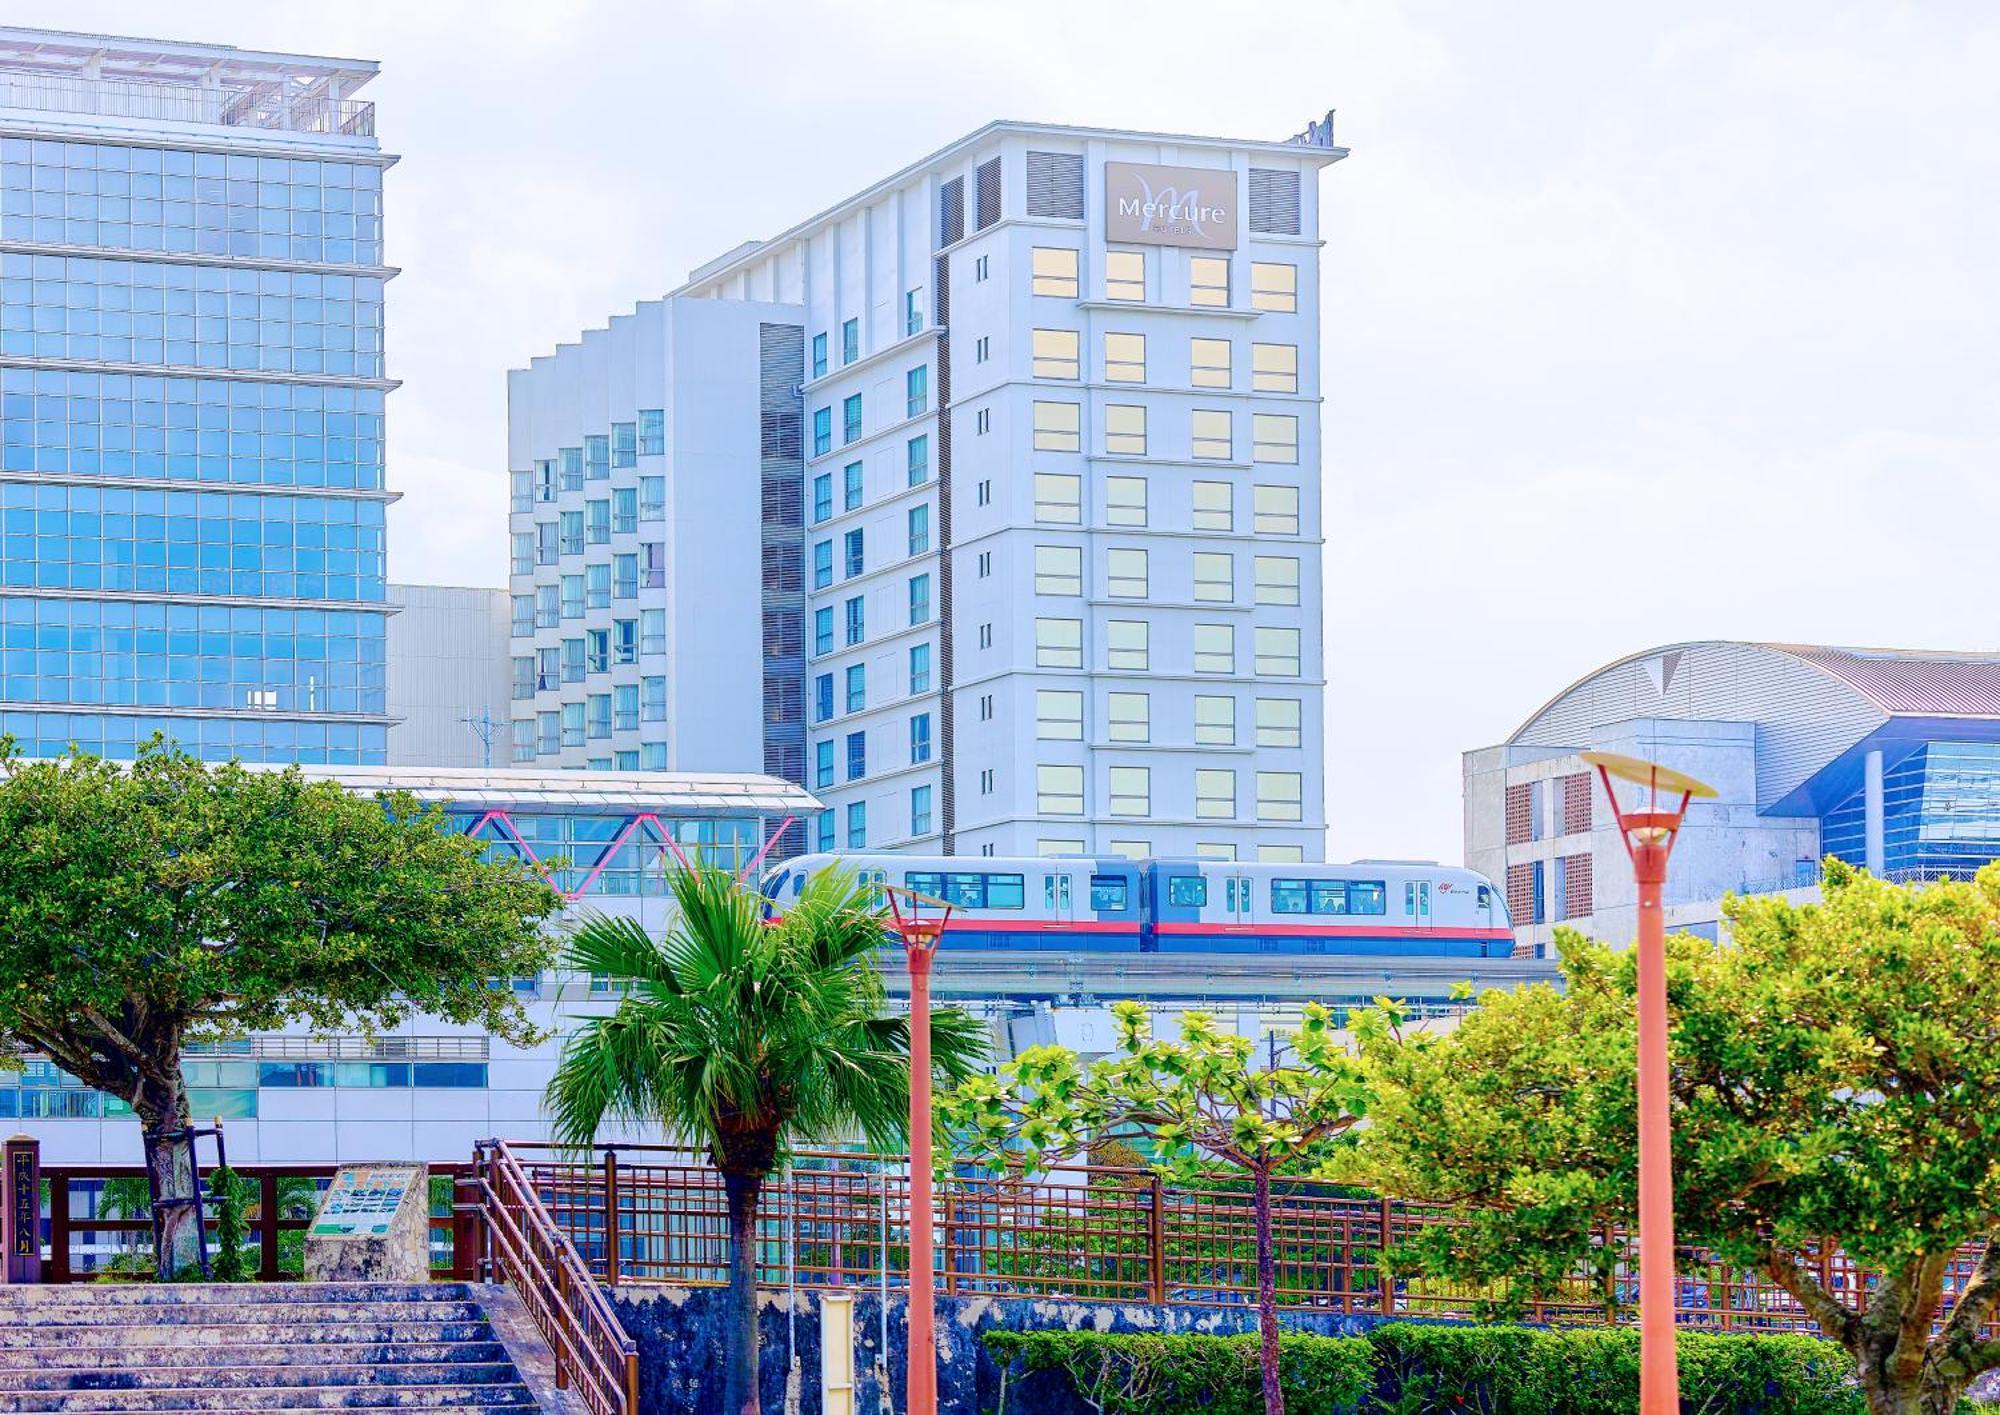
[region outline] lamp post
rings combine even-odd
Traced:
[[[1674,1325],[1675,1261],[1664,946],[1663,889],[1668,862],[1691,799],[1715,797],[1714,789],[1687,775],[1639,758],[1594,751],[1580,754],[1601,779],[1632,865],[1637,892],[1639,1172],[1638,1179],[1642,1415],[1671,1415],[1679,1409]],[[1644,800],[1621,808],[1613,778],[1644,787]],[[1662,805],[1678,794],[1677,804]]]
[[[930,1022],[930,977],[935,951],[952,909],[950,904],[883,883],[896,930],[905,948],[910,988],[909,1182],[910,1268],[905,1406],[910,1415],[934,1415],[937,1408],[937,1362],[934,1332],[933,1182],[931,1137],[932,1077]],[[924,905],[936,906],[941,912],[929,919],[922,916]]]

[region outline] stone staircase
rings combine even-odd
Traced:
[[[0,1287],[0,1412],[262,1411],[304,1409],[542,1409],[490,1321],[479,1291],[462,1284],[100,1284]]]

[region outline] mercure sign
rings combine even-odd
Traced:
[[[1113,243],[1141,243],[1233,251],[1238,245],[1238,174],[1232,169],[1113,163],[1105,164],[1106,197],[1105,202],[1106,241]]]

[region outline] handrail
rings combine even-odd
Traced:
[[[558,1389],[574,1389],[591,1415],[638,1415],[638,1350],[571,1241],[544,1206],[536,1186],[506,1142],[491,1139],[475,1147],[474,1185],[487,1244],[484,1259],[492,1278],[512,1284],[554,1354]]]

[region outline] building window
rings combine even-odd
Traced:
[[[1076,474],[1038,472],[1034,474],[1035,516],[1036,521],[1058,524],[1081,524],[1081,478]]]
[[[1213,338],[1195,338],[1190,340],[1190,382],[1195,387],[1228,388],[1232,382],[1232,344],[1230,340]]]
[[[1234,862],[1237,857],[1236,847],[1232,843],[1222,842],[1197,842],[1195,849],[1196,859],[1223,862]]]
[[[862,505],[864,492],[863,464],[858,461],[843,466],[843,510],[850,511],[857,509]]]
[[[926,433],[907,440],[906,449],[907,484],[914,487],[928,481],[930,467],[928,437]]]
[[[586,645],[587,671],[592,674],[602,674],[608,672],[610,664],[609,630],[601,629],[586,630]]]
[[[858,318],[851,318],[843,322],[841,329],[843,364],[851,364],[860,358],[860,342]]]
[[[831,673],[818,675],[815,679],[814,687],[815,721],[822,722],[829,720],[834,714],[834,681]]]
[[[636,533],[638,522],[638,499],[636,487],[624,487],[613,490],[613,531],[619,534]]]
[[[927,502],[907,508],[906,525],[908,541],[908,554],[913,556],[927,553],[930,547],[930,508]]]
[[[561,511],[559,515],[559,543],[561,556],[581,554],[584,543],[584,526],[583,513],[579,511]]]
[[[911,717],[909,727],[910,760],[911,764],[921,764],[930,761],[932,753],[931,720],[929,713],[920,713]]]
[[[824,589],[832,583],[833,573],[833,544],[831,540],[823,540],[815,543],[813,549],[813,588]]]
[[[1032,331],[1032,373],[1037,378],[1075,380],[1080,377],[1080,335],[1076,330],[1039,328]]]
[[[995,775],[993,768],[986,768],[981,771],[979,777],[979,791],[981,795],[991,795],[994,789]]]
[[[512,534],[512,546],[510,564],[510,573],[514,575],[526,575],[532,573],[535,563],[534,534],[526,532]]]
[[[556,627],[560,621],[559,592],[557,585],[550,584],[537,586],[535,600],[535,624],[537,629]]]
[[[987,362],[990,356],[990,336],[980,336],[974,343],[974,364],[983,364]]]
[[[560,715],[556,710],[537,714],[537,751],[539,755],[552,755],[561,751]]]
[[[1295,748],[1302,746],[1302,700],[1259,698],[1256,702],[1256,746]]]
[[[1105,480],[1105,520],[1107,525],[1121,527],[1143,527],[1147,525],[1148,507],[1148,484],[1146,478],[1137,476],[1108,476]]]
[[[905,337],[914,336],[923,330],[923,292],[920,288],[906,291],[904,299],[904,313],[903,330]]]
[[[1143,455],[1147,452],[1146,409],[1141,405],[1120,405],[1112,404],[1105,407],[1105,451],[1109,454]]]
[[[1276,312],[1295,312],[1297,308],[1297,269],[1294,264],[1273,262],[1253,262],[1251,268],[1252,287],[1251,294],[1251,306],[1258,310]]]
[[[1189,304],[1200,307],[1227,307],[1230,302],[1230,263],[1227,257],[1193,256],[1189,260]]]
[[[1085,841],[1074,838],[1039,838],[1035,854],[1045,858],[1083,854],[1085,849]],[[983,848],[983,853],[991,854],[991,846]]]
[[[1108,669],[1126,671],[1146,671],[1149,667],[1149,625],[1146,621],[1112,620],[1106,622],[1106,660]]]
[[[843,443],[851,443],[862,437],[862,394],[856,393],[845,398],[842,405],[843,415]]]
[[[1233,819],[1236,813],[1235,793],[1236,787],[1236,773],[1229,769],[1197,768],[1195,774],[1196,817],[1203,819]]]
[[[846,808],[846,823],[847,847],[852,850],[865,849],[867,842],[867,824],[866,803],[858,801],[849,803]]]
[[[1291,772],[1272,772],[1258,771],[1256,775],[1258,805],[1257,812],[1259,820],[1296,822],[1302,820],[1302,774]]]
[[[854,596],[845,601],[844,629],[846,646],[853,646],[862,642],[865,637],[865,606],[863,596]]]
[[[911,577],[908,586],[908,596],[909,624],[913,626],[928,622],[930,618],[930,577],[927,573]]]
[[[586,522],[586,542],[592,545],[608,544],[611,532],[611,507],[609,499],[589,501],[585,502]]]
[[[632,599],[637,597],[639,582],[638,556],[634,553],[622,553],[613,555],[613,589],[614,599]]]
[[[1110,300],[1143,302],[1146,297],[1145,257],[1143,253],[1128,251],[1107,251],[1105,261],[1105,297]]]
[[[1076,765],[1056,765],[1042,764],[1037,767],[1037,805],[1040,815],[1081,816],[1084,812],[1083,767]]]
[[[811,343],[811,378],[824,377],[828,370],[828,335],[823,331],[814,334]]]
[[[822,853],[832,851],[836,845],[835,826],[835,812],[828,810],[818,816],[816,828],[817,848]]]
[[[1261,604],[1297,606],[1300,602],[1300,561],[1294,557],[1260,555],[1255,557],[1255,602]]]
[[[850,713],[861,711],[866,707],[866,664],[851,664],[845,670],[845,711]]]
[[[979,701],[979,721],[991,721],[994,714],[994,699],[991,693],[981,694]]]
[[[586,728],[585,719],[586,704],[581,701],[564,703],[561,709],[562,747],[579,747],[584,745]]]
[[[1116,598],[1146,598],[1149,592],[1149,575],[1148,552],[1142,549],[1114,548],[1106,552],[1106,583],[1108,596]]]
[[[1234,673],[1234,627],[1226,624],[1195,624],[1193,628],[1193,667],[1197,673]]]
[[[928,365],[921,365],[906,371],[906,415],[912,417],[920,415],[926,411],[928,406]]]
[[[831,423],[832,411],[830,407],[815,409],[812,416],[812,446],[814,456],[827,454],[831,449],[832,442]]]
[[[663,520],[665,516],[665,478],[661,476],[643,476],[639,481],[641,521],[654,521]]]
[[[1300,535],[1300,493],[1297,487],[1259,484],[1253,487],[1253,525],[1255,533],[1261,535]]]
[[[1191,411],[1191,449],[1193,458],[1204,460],[1229,460],[1233,455],[1232,415],[1228,410],[1196,409]]]
[[[814,744],[814,789],[823,789],[833,786],[835,779],[834,744],[830,738]]]
[[[983,478],[976,483],[976,505],[983,507],[991,504],[992,496],[992,483],[990,478]]]
[[[910,835],[915,836],[928,835],[932,830],[932,786],[925,784],[911,788],[910,799],[910,810],[911,814]]]
[[[1081,621],[1076,619],[1050,618],[1037,618],[1036,623],[1036,663],[1038,667],[1049,668],[1075,669],[1082,667]]]
[[[511,720],[511,757],[514,764],[531,763],[535,756],[535,721],[532,717]]]
[[[1210,532],[1229,532],[1233,530],[1233,487],[1227,482],[1194,481],[1191,488],[1193,530]]]
[[[992,626],[989,621],[978,625],[977,641],[979,650],[991,650],[993,643]]]
[[[1143,817],[1151,814],[1150,788],[1150,768],[1133,766],[1111,766],[1107,773],[1109,793],[1108,814],[1117,817]]]
[[[1301,671],[1301,634],[1299,629],[1270,626],[1258,626],[1255,630],[1255,672],[1261,676],[1298,676]]]
[[[844,578],[851,578],[863,574],[865,563],[865,538],[863,529],[858,528],[845,532],[843,543]]]
[[[1037,451],[1076,452],[1081,449],[1081,404],[1037,400],[1033,404],[1034,418],[1033,446]]]
[[[1252,345],[1253,353],[1252,388],[1256,391],[1295,394],[1298,390],[1298,350],[1294,344],[1256,343]]]
[[[1104,378],[1111,382],[1142,383],[1146,380],[1146,340],[1143,334],[1120,332],[1107,332],[1104,337]]]
[[[975,411],[975,434],[983,436],[990,432],[991,422],[991,409],[982,407]]]
[[[816,655],[826,655],[833,651],[834,644],[833,611],[830,605],[814,609],[814,651]]]
[[[929,692],[931,685],[931,646],[928,642],[911,646],[908,652],[909,692],[914,695]]]
[[[1035,590],[1038,594],[1077,596],[1082,595],[1082,551],[1080,547],[1060,545],[1037,545],[1035,549]]]
[[[620,731],[637,731],[640,719],[639,690],[637,683],[615,685],[614,691],[615,728]]]
[[[980,551],[976,558],[977,578],[981,579],[990,578],[992,566],[992,551]]]
[[[1150,698],[1146,692],[1112,692],[1107,695],[1107,736],[1110,741],[1124,743],[1144,743],[1150,741]]]
[[[608,563],[586,565],[586,604],[588,609],[601,609],[610,607],[612,595],[612,569]]]
[[[584,450],[580,447],[559,449],[559,485],[562,492],[581,490],[584,482]]]
[[[524,637],[533,633],[535,627],[534,600],[533,595],[511,595],[510,599],[511,617],[511,632],[513,637]]]
[[[564,575],[560,579],[562,618],[566,620],[581,618],[585,611],[584,578],[580,575]]]
[[[588,435],[584,440],[585,480],[599,480],[608,479],[611,465],[609,435]]]
[[[636,467],[638,450],[637,424],[633,422],[616,422],[611,425],[611,465],[613,469],[628,469]]]
[[[1236,739],[1235,723],[1236,715],[1236,702],[1234,697],[1202,694],[1194,698],[1194,740],[1197,745],[1234,746]]]
[[[556,498],[556,463],[554,459],[536,461],[536,500],[540,503],[552,503]]]
[[[1036,295],[1075,298],[1079,295],[1079,251],[1073,248],[1034,247],[1032,253],[1032,293]]]
[[[663,675],[642,677],[640,684],[642,721],[665,721],[667,713],[667,696],[666,679]]]
[[[638,626],[636,620],[620,619],[613,621],[614,662],[621,666],[636,665],[638,652]]]
[[[534,492],[534,477],[531,471],[512,471],[510,475],[510,513],[531,514],[535,503]]]
[[[1038,689],[1036,695],[1037,721],[1037,738],[1044,740],[1083,740],[1083,694],[1077,691]]]
[[[536,661],[533,655],[512,657],[512,699],[517,701],[534,698],[537,689]]]
[[[830,518],[832,514],[832,473],[822,473],[814,477],[812,485],[812,518],[815,524],[822,522]]]
[[[1266,463],[1295,464],[1299,461],[1298,418],[1292,415],[1252,413],[1253,446],[1252,455],[1254,461]]]
[[[1233,554],[1224,552],[1195,552],[1193,559],[1193,587],[1195,601],[1228,603],[1234,601]]]
[[[848,781],[858,780],[866,775],[866,732],[857,731],[847,734],[845,741],[845,774]]]
[[[974,264],[974,275],[975,283],[983,282],[990,277],[990,259],[988,255],[983,254],[976,257]]]
[[[641,654],[663,654],[666,650],[666,614],[664,609],[646,609],[641,611]]]

